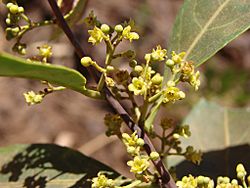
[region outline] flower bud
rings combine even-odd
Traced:
[[[198,176],[197,179],[197,183],[200,185],[204,183],[204,176]]]
[[[110,29],[110,27],[106,24],[102,24],[101,27],[101,31],[105,33],[109,33]]]
[[[165,62],[166,65],[170,67],[174,66],[174,64],[175,64],[173,60],[169,59]]]
[[[134,67],[134,71],[139,73],[143,71],[143,67],[139,65],[138,65]]]
[[[236,172],[245,172],[245,168],[244,168],[243,164],[239,163],[241,164],[238,164],[236,168]]]
[[[136,145],[143,146],[145,144],[144,140],[142,138],[138,138],[136,142],[138,144]]]
[[[11,23],[11,19],[7,18],[5,21],[7,25],[10,25]]]
[[[14,5],[13,3],[7,3],[6,7],[9,9],[10,9],[10,7]]]
[[[81,64],[85,67],[87,67],[91,65],[93,61],[92,60],[91,58],[86,56],[87,57],[83,57],[81,60]]]
[[[158,85],[160,85],[162,83],[163,79],[163,77],[158,73],[156,74],[155,74],[151,80],[153,84]]]
[[[9,9],[10,13],[15,14],[19,13],[18,7],[19,8],[18,6],[13,4],[12,7],[11,5]]]
[[[22,7],[18,7],[18,13],[24,13],[24,8]]]
[[[238,185],[238,181],[235,179],[234,178],[231,182],[232,185]]]
[[[173,136],[174,139],[179,139],[180,137],[181,136],[177,133],[174,133]]]
[[[119,24],[120,25],[116,25],[114,29],[117,33],[121,33],[123,30],[123,26]]]
[[[145,54],[144,59],[148,62],[149,62],[151,58],[151,54]]]
[[[134,154],[136,150],[136,148],[132,146],[128,146],[130,147],[127,147],[127,152],[130,154]]]
[[[137,61],[136,60],[132,60],[129,62],[129,66],[133,68],[137,65]]]
[[[115,70],[115,68],[113,66],[109,65],[106,67],[107,72],[111,72]]]
[[[204,181],[205,184],[208,184],[210,180],[210,178],[208,177],[204,177],[203,181]]]
[[[150,158],[154,161],[158,159],[159,159],[160,156],[159,153],[154,151],[155,152],[151,152],[150,154]]]
[[[237,177],[240,179],[243,179],[244,178],[246,174],[243,172],[241,171],[237,173]]]

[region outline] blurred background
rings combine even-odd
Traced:
[[[41,104],[33,106],[28,106],[25,101],[22,93],[31,90],[37,91],[42,88],[40,82],[22,79],[0,77],[0,146],[5,146],[13,144],[28,143],[53,143],[74,148],[105,163],[114,167],[118,172],[128,174],[126,163],[125,147],[115,138],[111,139],[104,137],[105,128],[103,120],[104,115],[111,110],[105,102],[96,101],[85,97],[80,94],[69,90],[48,95]],[[175,105],[162,110],[162,114],[175,119],[177,123],[181,122],[194,104],[202,97],[215,101],[223,105],[231,107],[245,107],[250,105],[250,32],[248,31],[232,42],[223,49],[200,68],[202,73],[202,84],[201,89],[197,92],[190,90],[185,101],[176,103]],[[101,22],[106,23],[113,26],[131,18],[134,19],[141,39],[133,44],[132,48],[137,52],[138,61],[142,61],[145,53],[148,53],[154,47],[159,44],[167,48],[168,40],[176,15],[183,1],[178,0],[89,0],[83,18],[87,16],[90,11],[93,10]],[[47,41],[53,34],[54,27],[49,26],[32,31],[24,37],[24,42],[28,44],[28,54],[37,54],[36,47],[45,43],[49,43],[53,48],[53,63],[60,64],[79,69],[79,61],[72,47],[65,36],[62,34],[54,40]],[[86,27],[82,19],[73,29],[78,39],[81,43],[88,55],[93,57],[98,62],[103,62],[105,53],[104,46],[93,47],[91,44],[87,43],[88,36]],[[27,13],[33,20],[37,21],[52,18],[52,13],[47,1],[35,0],[29,1],[22,0],[19,5],[24,6]],[[7,41],[4,35],[6,11],[2,3],[0,6],[0,50],[10,52],[14,41]],[[128,48],[126,42],[123,47]]]

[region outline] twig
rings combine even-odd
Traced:
[[[152,151],[156,151],[152,143],[147,135],[143,130],[141,130],[139,126],[134,123],[132,119],[128,113],[124,108],[114,97],[106,86],[104,86],[103,90],[105,94],[107,102],[108,102],[115,112],[119,114],[124,121],[131,130],[132,132],[137,131],[139,137],[143,138],[145,142],[144,148],[147,153],[149,155]],[[66,22],[55,0],[48,0],[49,3],[56,17],[57,21],[57,23],[65,33],[72,44],[74,46],[75,50],[80,58],[84,56],[85,56],[84,50],[82,48],[76,39],[73,33]],[[165,167],[162,161],[160,159],[158,160],[153,162],[157,170],[161,177],[162,184],[161,186],[165,188],[176,188],[176,185],[170,174],[166,168]],[[93,69],[88,69],[88,70],[94,78],[97,83],[99,79],[99,76],[95,70]]]

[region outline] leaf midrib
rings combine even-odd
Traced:
[[[205,32],[206,32],[208,28],[211,24],[216,18],[223,9],[229,2],[231,0],[227,0],[221,4],[217,9],[215,12],[210,18],[206,24],[205,24],[203,29],[201,29],[200,33],[195,38],[188,49],[184,58],[184,60],[186,60],[188,56],[194,48],[198,42],[202,37]]]

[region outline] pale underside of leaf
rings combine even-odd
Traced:
[[[250,1],[244,0],[214,0],[210,1],[204,0],[186,0],[183,6],[180,11],[175,23],[170,39],[169,46],[170,50],[173,50],[178,52],[185,51],[187,52],[185,58],[187,60],[195,61],[196,67],[203,63],[232,40],[245,31],[250,27]]]

